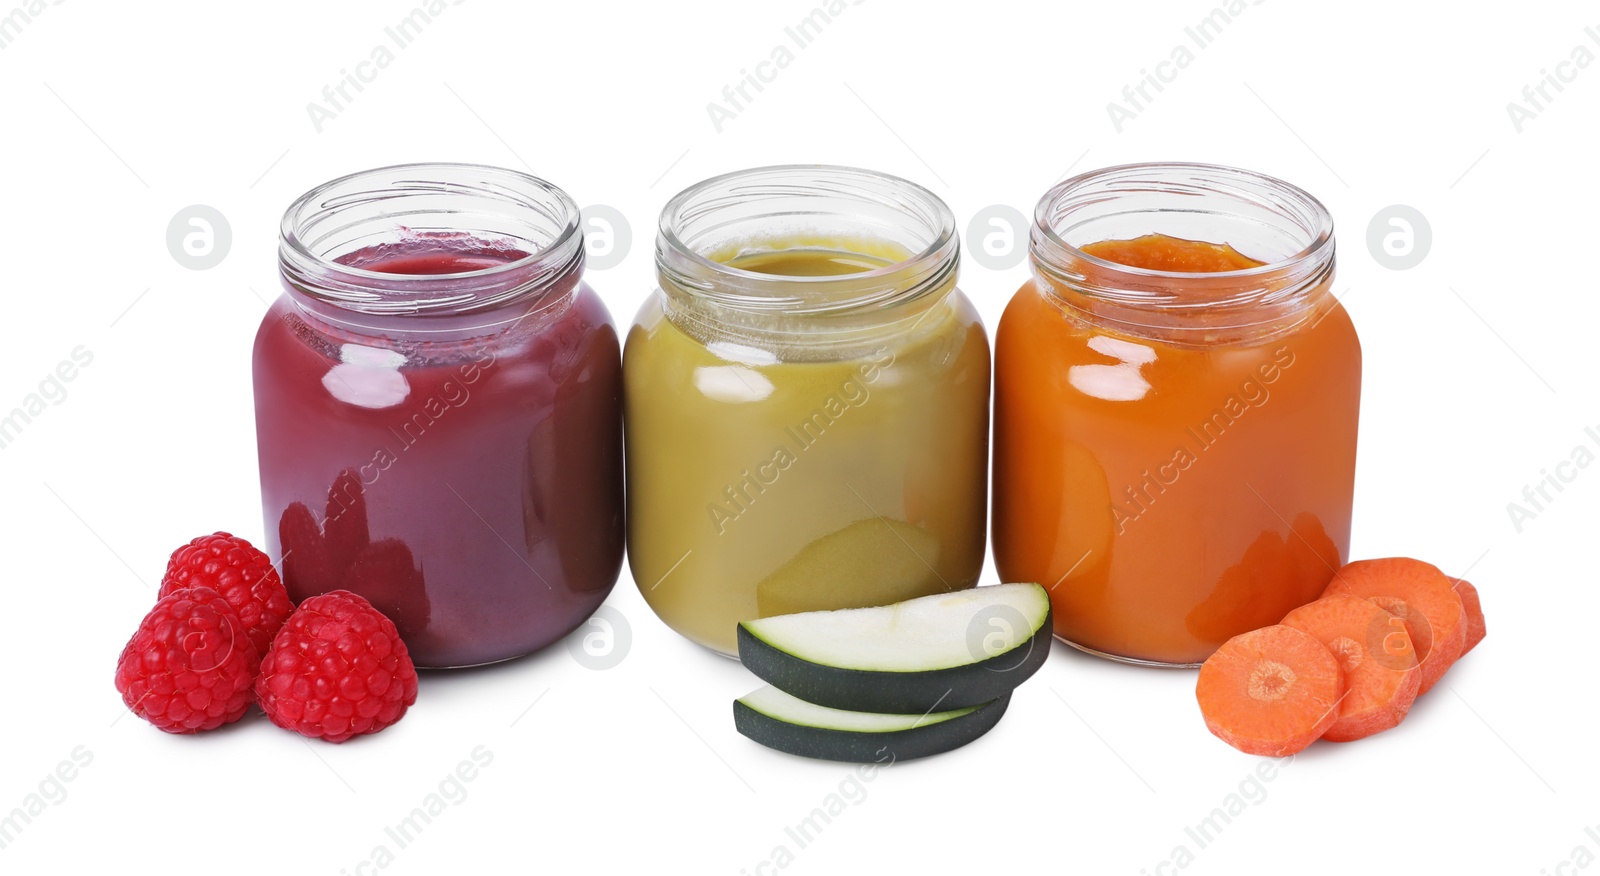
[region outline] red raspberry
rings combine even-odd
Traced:
[[[180,734],[212,729],[241,718],[254,700],[253,686],[260,660],[243,624],[227,599],[214,590],[199,587],[179,590],[160,598],[121,652],[114,683],[130,710],[164,731]]]
[[[417,672],[394,624],[360,595],[344,590],[336,590],[304,600],[277,635],[261,667],[255,690],[265,713],[278,726],[338,744],[356,735],[375,733],[400,720],[417,696]]]
[[[172,554],[158,592],[163,596],[187,587],[205,587],[216,591],[226,598],[238,614],[259,654],[265,654],[273,638],[293,608],[281,579],[267,556],[244,539],[222,532],[196,538]]]

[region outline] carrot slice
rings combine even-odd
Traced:
[[[1472,649],[1486,637],[1485,619],[1478,590],[1467,580],[1456,578],[1448,578],[1462,602],[1466,618],[1466,635],[1463,650],[1463,655]]]
[[[1385,558],[1351,562],[1337,571],[1325,594],[1342,593],[1368,599],[1402,620],[1419,657],[1421,673],[1420,693],[1426,693],[1462,653],[1466,635],[1466,619],[1462,602],[1445,575],[1432,564],[1409,558]]]
[[[1282,756],[1298,752],[1320,737],[1335,723],[1344,689],[1344,673],[1332,652],[1310,634],[1279,624],[1238,635],[1227,641],[1201,666],[1195,692],[1208,729],[1219,738],[1244,753],[1267,756]]]
[[[1330,594],[1290,612],[1281,623],[1307,633],[1325,645],[1339,659],[1347,685],[1335,722],[1322,737],[1335,742],[1353,741],[1392,728],[1402,721],[1419,691],[1421,678],[1417,656],[1402,621],[1369,600],[1345,594]]]

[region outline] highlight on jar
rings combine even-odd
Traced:
[[[656,249],[659,286],[641,309],[624,347],[629,561],[641,594],[663,621],[687,638],[724,655],[735,655],[738,623],[775,615],[874,606],[975,586],[985,552],[989,346],[975,309],[956,287],[959,246],[952,212],[930,191],[894,176],[846,167],[799,165],[744,170],[707,180],[679,193],[662,210]]]
[[[282,579],[295,602],[335,589],[356,592],[393,621],[420,667],[454,667],[496,662],[538,650],[571,632],[601,604],[620,573],[623,545],[620,345],[602,301],[583,280],[584,250],[579,211],[571,196],[549,182],[514,171],[464,164],[419,164],[364,171],[320,185],[296,201],[283,217],[278,258],[284,291],[261,322],[253,358],[262,502],[269,555],[282,560]]]
[[[1040,199],[1030,237],[1032,277],[1006,308],[996,339],[995,558],[1002,580],[1040,581],[1052,595],[1056,636],[1086,651],[1124,661],[1195,666],[1236,635],[1269,624],[1320,595],[1349,553],[1362,353],[1352,322],[1329,288],[1334,274],[1333,222],[1327,210],[1307,192],[1272,177],[1228,167],[1177,163],[1128,165],[1092,171],[1061,182]]]

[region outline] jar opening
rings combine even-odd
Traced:
[[[1205,314],[1205,330],[1279,322],[1315,300],[1331,278],[1335,251],[1332,216],[1320,202],[1300,188],[1260,173],[1218,165],[1183,163],[1149,163],[1118,166],[1087,172],[1056,184],[1039,202],[1029,240],[1036,276],[1070,304],[1127,325],[1182,330],[1184,318]],[[1127,240],[1151,233],[1227,245],[1262,265],[1214,272],[1167,271],[1120,264],[1086,253],[1082,247],[1104,240]]]
[[[792,165],[749,169],[708,179],[679,193],[663,208],[658,231],[656,262],[665,291],[680,291],[707,304],[748,313],[821,316],[894,306],[954,284],[959,243],[952,212],[929,190],[898,177],[854,168],[823,165]],[[737,263],[768,254],[805,249],[863,256],[863,270],[810,275],[742,269]]]
[[[286,287],[313,303],[338,312],[333,319],[352,322],[352,315],[423,317],[480,317],[518,303],[535,305],[555,288],[570,288],[580,276],[584,253],[578,206],[564,191],[542,179],[514,171],[471,164],[429,163],[391,166],[352,174],[318,186],[296,200],[284,214],[280,228],[279,265]]]

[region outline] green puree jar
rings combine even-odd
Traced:
[[[976,585],[984,556],[990,358],[986,335],[974,307],[956,287],[959,245],[952,213],[931,191],[893,176],[845,167],[801,165],[749,169],[707,180],[673,197],[661,214],[656,251],[659,287],[643,306],[626,340],[624,359],[629,561],[645,600],[670,627],[701,645],[734,656],[738,621],[771,615],[882,604]]]

